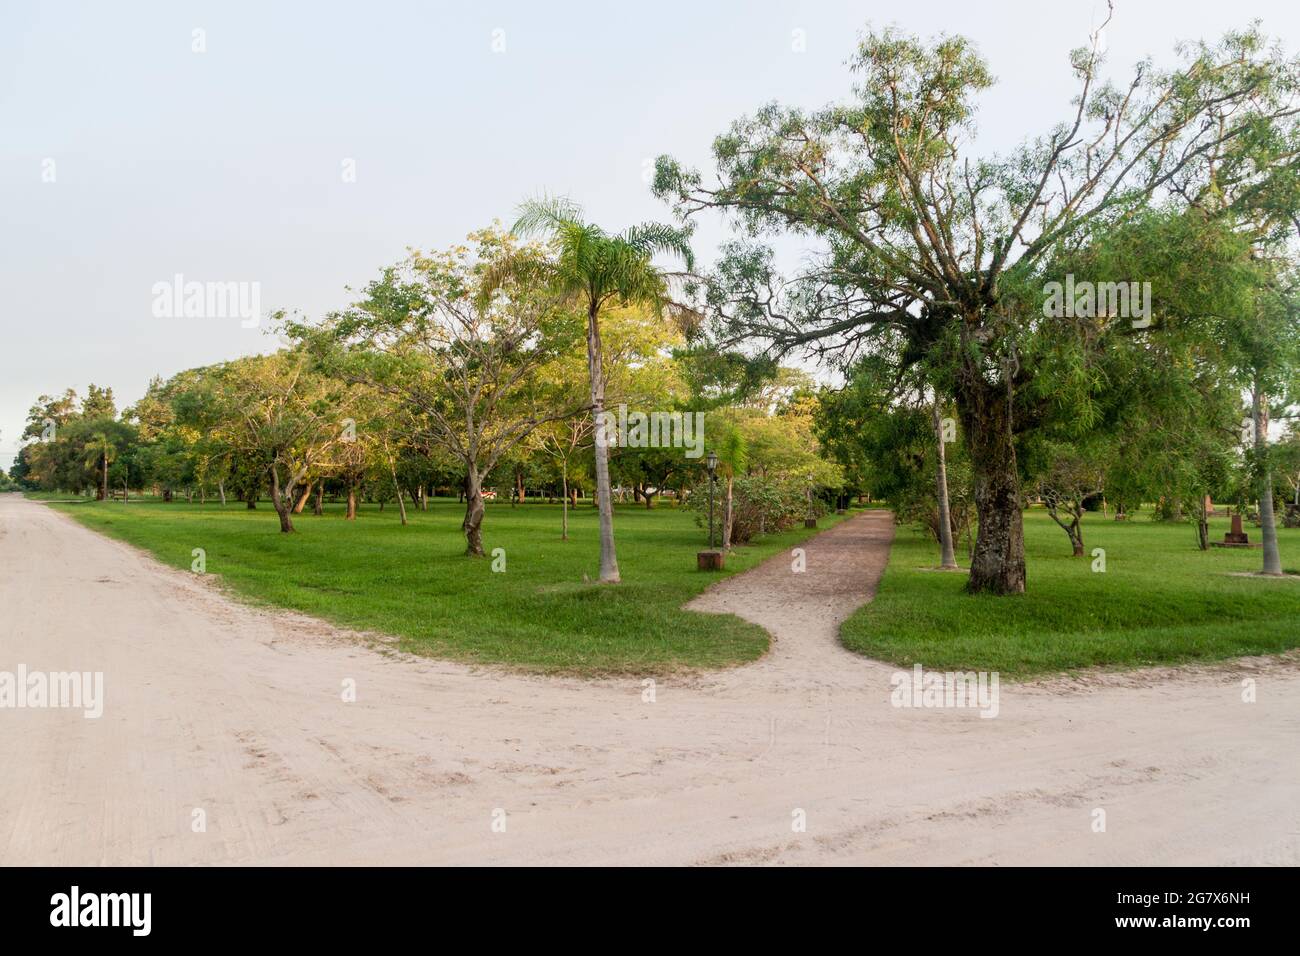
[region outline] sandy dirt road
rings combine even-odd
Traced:
[[[793,575],[785,555],[696,599],[700,610],[732,610],[768,626],[775,636],[773,652],[754,665],[703,677],[659,680],[650,704],[639,680],[588,682],[527,677],[392,654],[307,619],[243,607],[191,575],[171,570],[36,503],[0,495],[0,671],[103,671],[105,704],[101,719],[64,709],[0,709],[0,864],[603,863],[1300,864],[1300,663],[1254,659],[1218,668],[1001,687],[1000,714],[891,707],[890,668],[849,654],[835,640],[835,623],[873,591],[893,529],[884,513],[855,518],[806,545],[807,572]],[[1257,679],[1258,702],[1241,702],[1242,676]],[[1106,833],[1092,832],[1094,808],[1106,810]],[[345,679],[356,681],[356,702],[342,702]],[[205,814],[206,832],[194,832],[195,809]],[[806,833],[793,831],[796,810],[806,816]]]

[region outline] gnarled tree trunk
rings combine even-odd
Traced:
[[[1016,594],[1024,592],[1026,583],[1022,513],[1010,398],[1005,384],[990,385],[981,381],[959,386],[959,408],[974,475],[974,494],[978,523],[968,588],[971,593]],[[969,369],[968,382],[977,374]]]
[[[1062,509],[1059,500],[1052,500],[1047,502],[1048,513],[1051,518],[1068,535],[1072,548],[1072,555],[1076,557],[1084,555],[1084,547],[1081,531],[1082,507],[1078,502],[1070,502],[1064,503],[1064,511],[1070,519],[1068,523],[1059,515]]]
[[[280,522],[280,529],[282,533],[292,533],[294,529],[291,518],[292,482],[289,487],[281,489],[278,469],[274,464],[271,468],[271,493],[272,501]]]
[[[484,556],[481,534],[481,526],[485,512],[481,486],[481,479],[476,468],[471,467],[467,473],[464,496],[466,507],[466,511],[462,526],[467,542],[466,556],[477,557]]]

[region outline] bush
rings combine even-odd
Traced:
[[[810,514],[804,484],[797,481],[764,478],[756,475],[736,476],[733,488],[733,503],[732,544],[745,544],[759,534],[784,531],[800,523]],[[705,481],[693,489],[685,506],[696,512],[696,524],[707,530],[709,485]],[[719,479],[714,500],[714,516],[717,540],[721,542],[721,528],[726,492],[725,480]],[[827,506],[821,499],[814,497],[810,516],[819,517],[827,512]]]

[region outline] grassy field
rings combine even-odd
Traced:
[[[1028,593],[1012,598],[972,597],[962,593],[966,575],[920,570],[938,564],[937,546],[912,529],[900,528],[877,597],[842,626],[841,636],[846,647],[870,657],[909,667],[917,662],[928,668],[997,671],[1011,678],[1097,666],[1125,667],[1278,652],[1300,645],[1300,578],[1276,580],[1234,576],[1229,572],[1256,571],[1262,562],[1259,550],[1196,549],[1191,525],[1151,523],[1146,512],[1123,524],[1091,513],[1083,521],[1087,557],[1072,557],[1066,535],[1039,509],[1025,515]],[[1279,529],[1284,569],[1300,571],[1300,529]],[[1105,549],[1105,573],[1092,572],[1094,547]],[[1229,519],[1220,517],[1212,522],[1211,540],[1221,540]],[[1246,523],[1252,542],[1259,541],[1259,530]]]
[[[290,608],[353,627],[381,631],[401,638],[403,648],[417,653],[480,662],[502,663],[540,671],[584,674],[661,672],[681,667],[720,667],[755,660],[769,647],[765,630],[734,617],[688,613],[679,607],[720,576],[695,570],[695,553],[706,543],[691,514],[662,506],[652,510],[631,506],[617,510],[616,530],[623,583],[613,588],[584,582],[598,567],[597,514],[589,504],[570,511],[570,541],[560,541],[560,506],[489,504],[484,526],[484,547],[505,549],[505,573],[494,573],[491,559],[467,560],[459,526],[464,510],[453,501],[434,501],[427,512],[409,511],[411,524],[402,528],[395,506],[364,505],[357,522],[344,521],[341,505],[327,505],[325,516],[295,516],[296,535],[282,535],[269,502],[250,512],[241,503],[199,505],[146,499],[123,503],[52,503],[89,527],[145,549],[170,566],[190,570],[193,548],[205,549],[207,571],[242,598]],[[728,573],[743,570],[807,537],[801,527],[739,550],[728,558]],[[837,520],[830,515],[820,522],[824,529]]]

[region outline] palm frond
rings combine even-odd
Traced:
[[[511,230],[515,235],[522,236],[557,233],[569,225],[581,225],[582,208],[567,197],[544,195],[524,202],[518,208],[516,221]]]
[[[689,242],[690,233],[686,230],[666,224],[650,222],[631,227],[618,238],[650,257],[659,254],[669,254],[680,258],[685,264],[688,270],[694,270],[694,256]]]

